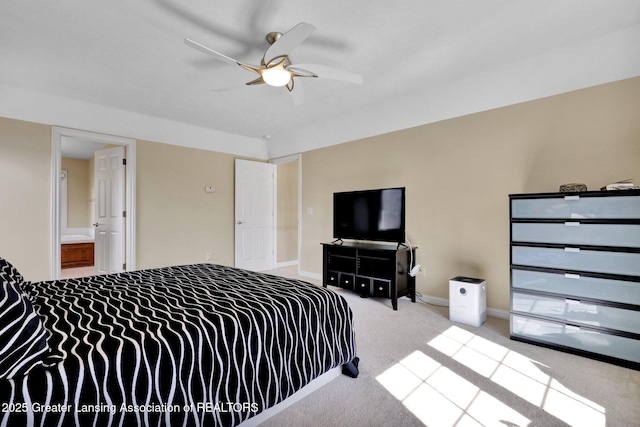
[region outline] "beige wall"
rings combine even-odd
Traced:
[[[51,237],[50,214],[50,199],[51,189],[50,176],[51,130],[50,126],[3,118],[0,119],[0,256],[8,260],[29,280],[42,280],[50,278],[50,247]]]
[[[67,228],[86,228],[91,226],[92,220],[92,215],[91,211],[93,207],[92,199],[93,192],[90,187],[93,181],[91,175],[93,174],[92,161],[88,160],[71,158],[62,158],[61,163],[61,170],[67,170]]]
[[[417,277],[417,292],[448,299],[448,279],[460,274],[487,279],[489,308],[509,310],[509,218],[508,195],[512,193],[555,192],[563,183],[580,182],[595,190],[607,183],[631,177],[640,185],[640,77],[627,80],[525,103],[303,153],[302,200],[302,271],[321,274],[322,255],[319,243],[332,240],[332,193],[338,191],[400,186],[407,187],[407,238],[417,249],[417,261],[425,268],[425,275]],[[306,215],[306,208],[313,208],[313,215]]]
[[[298,260],[298,169],[299,161],[277,164],[277,263],[284,263]]]
[[[138,141],[136,146],[137,156],[137,268],[148,268],[181,264],[205,262],[207,253],[212,253],[212,263],[234,266],[234,156],[227,154],[143,141]],[[205,186],[215,186],[215,193],[205,193]]]

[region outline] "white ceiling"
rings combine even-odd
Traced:
[[[135,0],[102,1],[94,0],[1,0],[0,5],[0,116],[262,158],[273,158],[617,80],[640,75],[640,1],[634,0],[375,0],[324,1],[256,0]],[[304,79],[305,103],[295,108],[287,89],[265,86],[244,86],[255,74],[215,59],[182,44],[187,37],[243,62],[258,64],[268,45],[264,36],[271,31],[283,32],[300,22],[309,22],[318,29],[290,54],[293,63],[311,62],[340,68],[363,75],[363,85],[318,79]]]
[[[64,136],[61,139],[61,156],[65,158],[70,158],[88,160],[94,156],[95,151],[102,149],[107,144],[99,142],[84,140],[80,138],[72,138]]]

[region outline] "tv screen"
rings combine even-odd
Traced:
[[[333,225],[334,239],[347,239],[381,241],[403,243],[405,239],[405,187],[400,188],[393,188],[359,191],[334,193],[334,212]]]

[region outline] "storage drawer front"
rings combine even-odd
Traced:
[[[583,303],[576,299],[568,299],[545,296],[525,294],[514,292],[512,296],[512,310],[527,314],[533,314],[571,323],[576,323],[588,326],[594,326],[640,334],[640,311],[630,310],[606,306],[601,306],[589,303]]]
[[[549,248],[522,246],[512,246],[512,264],[528,266],[551,268],[565,270],[572,270],[634,276],[640,276],[640,253],[598,251],[588,250],[577,250],[573,248],[562,249],[558,248]]]
[[[368,278],[358,277],[356,283],[355,289],[363,294],[369,294],[370,292],[371,283],[371,279]]]
[[[568,221],[564,223],[513,223],[512,228],[512,241],[519,242],[546,243],[584,245],[609,246],[632,247],[640,247],[640,224],[582,224],[576,221]]]
[[[640,362],[640,340],[613,335],[567,326],[561,323],[549,322],[512,314],[511,319],[511,331],[512,335],[576,349],[635,362]]]
[[[344,288],[351,289],[355,288],[354,287],[354,276],[350,274],[345,274],[341,273],[340,276],[340,286]]]
[[[582,218],[599,219],[639,219],[640,205],[640,197],[634,196],[581,197],[577,195],[564,196],[566,197],[550,198],[513,199],[511,206],[512,218],[543,218],[578,219]]]
[[[571,274],[562,274],[512,269],[512,289],[525,289],[560,294],[571,295],[577,298],[586,298],[597,299],[606,301],[640,305],[640,282],[632,282],[610,279],[596,278]]]
[[[390,286],[390,282],[385,280],[375,280],[374,278],[373,283],[373,290],[374,296],[381,297],[389,298],[391,297]]]
[[[339,286],[339,274],[340,273],[331,271],[327,273],[326,284],[328,285]]]

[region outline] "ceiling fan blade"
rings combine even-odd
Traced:
[[[363,79],[361,75],[349,72],[328,66],[313,64],[296,64],[293,66],[288,66],[287,69],[294,72],[307,73],[311,72],[321,78],[337,80],[358,84],[362,84]]]
[[[296,80],[295,86],[295,90],[291,90],[290,93],[291,94],[294,105],[297,106],[301,105],[304,101],[304,87],[301,81],[300,80]]]
[[[254,80],[247,82],[244,84],[251,86],[251,85],[264,84],[265,82],[262,77],[262,75]]]
[[[213,50],[205,46],[190,39],[187,38],[183,40],[185,44],[204,53],[215,57],[216,58],[232,64],[238,64],[238,61],[234,59],[223,54]]]
[[[316,27],[307,23],[301,22],[285,33],[273,43],[265,53],[264,58],[264,62],[267,63],[273,59],[280,56],[287,55],[296,47],[300,44],[315,31]]]

